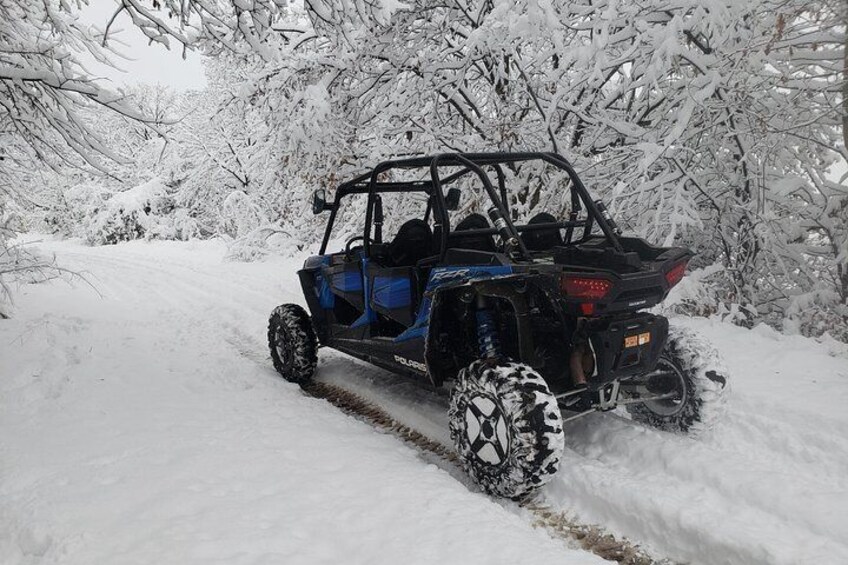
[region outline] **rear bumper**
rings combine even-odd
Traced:
[[[668,322],[666,318],[646,313],[639,313],[620,317],[596,319],[589,322],[586,332],[594,351],[597,367],[595,376],[590,385],[600,386],[612,380],[646,373],[654,370],[665,345],[668,333]]]

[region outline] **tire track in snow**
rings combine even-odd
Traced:
[[[840,522],[832,515],[805,512],[806,496],[801,495],[784,500],[769,490],[769,483],[751,479],[780,472],[773,467],[794,469],[793,456],[753,449],[747,458],[736,457],[745,451],[746,433],[736,433],[734,423],[742,415],[733,415],[721,428],[731,430],[730,441],[720,433],[696,440],[643,427],[615,414],[598,414],[566,426],[567,452],[558,475],[543,491],[545,502],[555,509],[579,512],[582,520],[602,524],[612,532],[622,533],[676,559],[698,563],[796,563],[808,557],[823,563],[841,563],[846,550],[837,532],[827,529],[827,524]],[[318,379],[351,389],[386,408],[392,415],[418,429],[441,429],[441,440],[449,445],[444,417],[446,400],[421,387],[401,385],[402,380],[354,359],[337,360],[333,355],[319,367]],[[809,474],[801,475],[800,489],[814,487],[835,477],[817,477],[815,483],[803,484]],[[799,487],[788,473],[786,490]],[[814,461],[807,469],[813,473],[818,467]],[[844,475],[835,478],[837,487]]]
[[[548,533],[557,538],[576,541],[583,549],[591,552],[607,560],[616,562],[622,565],[653,565],[660,562],[654,560],[645,552],[627,540],[621,540],[597,527],[576,522],[565,513],[556,511],[533,496],[517,503],[520,508],[530,512],[535,527],[543,527]],[[363,419],[375,427],[389,432],[420,451],[427,452],[458,468],[460,464],[456,453],[439,442],[404,424],[393,418],[378,406],[355,394],[338,386],[320,382],[314,382],[304,387],[305,392],[314,397],[324,399],[344,412]]]
[[[596,525],[583,524],[577,521],[566,512],[551,508],[538,493],[517,502],[500,501],[504,506],[516,505],[516,510],[527,512],[534,526],[543,528],[553,537],[578,544],[581,548],[605,559],[625,565],[672,565],[670,560],[657,560],[628,539],[620,539]],[[339,385],[317,380],[303,387],[305,393],[316,398],[324,399],[343,412],[363,420],[378,429],[392,434],[419,451],[436,457],[439,461],[433,461],[472,490],[476,490],[462,469],[456,453],[442,441],[437,440],[396,418],[373,401]],[[261,366],[270,366],[270,356],[261,354],[259,345],[246,335],[237,333],[228,341],[240,355]],[[333,350],[333,359],[354,365],[355,360]]]

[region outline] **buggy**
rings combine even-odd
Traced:
[[[570,420],[624,406],[634,420],[668,431],[699,432],[716,420],[728,382],[713,349],[697,336],[646,310],[660,303],[680,280],[693,253],[684,247],[657,247],[640,238],[624,236],[601,201],[593,200],[570,163],[557,153],[456,153],[391,160],[337,187],[330,203],[323,188],[313,194],[313,213],[330,212],[319,254],[308,258],[298,274],[310,315],[300,306],[287,303],[273,310],[267,331],[273,367],[286,379],[305,386],[315,373],[318,345],[335,349],[391,371],[450,388],[449,431],[464,467],[485,492],[516,498],[544,484],[556,472],[565,447],[563,425]],[[564,219],[544,211],[519,224],[517,205],[535,197],[529,189],[509,192],[507,179],[528,164],[534,170],[550,170],[564,188],[560,192],[569,209]],[[332,229],[350,196],[361,195],[365,205],[363,231],[350,237],[342,249],[328,253]],[[425,206],[422,215],[405,219],[391,238],[384,238],[384,201],[391,193],[405,199],[388,212],[407,209],[403,202],[414,198]]]

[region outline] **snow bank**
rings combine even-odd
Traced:
[[[158,178],[154,178],[128,190],[111,194],[94,209],[93,214],[82,221],[84,237],[92,245],[110,244],[137,239],[188,239],[198,234],[198,226],[185,209],[175,207],[173,198],[169,195],[167,186]]]
[[[225,259],[243,261],[254,261],[274,256],[290,258],[304,251],[305,245],[300,238],[293,236],[289,231],[274,224],[269,224],[250,231],[245,235],[231,241]]]

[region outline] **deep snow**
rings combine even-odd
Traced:
[[[86,271],[103,298],[88,286],[59,283],[22,288],[13,320],[0,321],[0,563],[433,563],[600,562],[594,556],[568,548],[536,528],[510,503],[499,503],[477,493],[462,474],[432,464],[408,447],[276,378],[265,353],[264,335],[267,313],[280,302],[302,301],[294,272],[300,260],[276,260],[251,264],[222,262],[222,243],[132,243],[91,249],[72,242],[45,242],[40,247],[56,252],[64,267]],[[693,563],[848,563],[848,359],[809,339],[779,335],[768,329],[743,330],[716,320],[677,320],[712,340],[724,356],[734,381],[728,417],[710,436],[696,440],[643,428],[616,414],[594,415],[566,426],[566,452],[560,472],[541,494],[544,502],[648,546],[655,554]],[[368,396],[403,422],[447,444],[446,397],[345,356],[322,349],[318,377]]]

